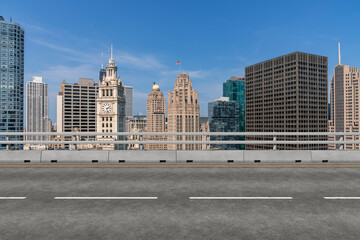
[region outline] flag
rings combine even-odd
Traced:
[[[179,65],[180,63],[180,61],[178,61],[177,60],[176,65]]]

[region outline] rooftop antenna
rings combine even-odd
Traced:
[[[340,45],[340,41],[338,44],[338,53],[339,57],[338,55],[339,59],[339,65],[341,65],[341,54]]]
[[[101,60],[101,69],[103,69],[103,53],[102,51]]]

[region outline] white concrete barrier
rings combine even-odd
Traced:
[[[224,151],[218,150],[203,150],[201,151],[177,151],[177,162],[183,163],[200,162],[216,162],[223,163],[228,162],[241,163],[245,162],[243,157],[244,151],[240,150],[228,150]]]
[[[137,150],[117,150],[113,151],[109,151],[109,162],[112,163],[131,163],[135,162],[140,163],[175,163],[176,161],[176,151],[169,150],[167,151],[159,151],[153,150],[155,151]]]
[[[108,163],[108,157],[109,151],[105,151],[97,150],[99,151],[87,150],[71,150],[73,151],[65,150],[49,150],[47,151],[42,151],[41,163],[42,162],[47,162],[45,163],[51,162],[56,163],[56,162],[60,163],[64,162],[68,163],[70,162],[75,163],[79,162],[80,163],[97,163],[95,162],[104,163]]]
[[[312,162],[315,163],[343,163],[356,162],[360,163],[360,151],[344,150],[332,150],[326,151],[328,150],[313,150],[312,152],[311,150],[312,158]]]
[[[30,151],[25,151],[21,150],[15,151],[11,151],[3,150],[5,151],[0,151],[0,162],[12,163],[16,162],[27,163],[27,162],[34,163],[40,163],[41,155],[41,151],[32,150]]]
[[[35,163],[41,162],[46,163],[56,162],[61,163],[90,163],[94,162],[103,163],[111,162],[112,163],[130,163],[134,162],[139,163],[161,163],[159,162],[173,163],[177,162],[182,163],[199,163],[204,162],[223,163],[227,162],[242,163],[297,163],[348,163],[355,162],[360,163],[360,151],[332,150],[290,150],[284,151],[278,150],[230,151],[213,150],[195,151],[156,151],[134,150],[109,151],[79,150],[75,151],[61,150],[56,151],[54,150],[39,151],[33,150],[25,151],[21,150],[17,151],[11,151],[5,150],[0,152],[0,163],[9,163],[13,162],[22,163],[26,162]]]
[[[288,150],[284,151],[278,150],[250,150],[244,152],[244,162],[247,163],[302,163],[310,163],[311,161],[311,155],[310,151],[306,150]]]

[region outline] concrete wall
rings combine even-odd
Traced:
[[[41,162],[55,162],[53,161],[62,162],[85,162],[83,163],[100,162],[107,163],[108,161],[108,151],[91,151],[93,150],[85,151],[71,151],[61,150],[57,151],[55,150],[52,150],[48,151],[42,151],[42,155]],[[31,151],[27,151],[25,152],[29,152]]]
[[[321,150],[317,151],[311,151],[312,157],[312,162],[317,163],[327,162],[330,163],[348,163],[355,162],[360,163],[360,151],[332,151]]]
[[[169,150],[167,151],[155,151],[135,150],[120,150],[116,151],[109,151],[109,162],[113,163],[126,162],[139,162],[145,163],[143,162],[156,163],[164,162],[169,163],[175,163],[176,161],[176,151]]]
[[[228,162],[232,162],[243,163],[244,161],[244,151],[237,150],[219,151],[203,150],[205,151],[177,151],[177,162],[183,163],[184,162],[223,162],[221,163]]]
[[[74,163],[90,163],[94,162],[103,163],[158,163],[162,162],[171,163],[192,163],[204,162],[223,163],[227,162],[242,163],[295,163],[299,164],[306,163],[360,163],[360,151],[347,151],[343,150],[325,151],[321,150],[311,151],[302,150],[298,151],[262,150],[264,151],[213,151],[209,150],[199,151],[156,151],[134,150],[106,151],[78,150],[79,151],[51,151],[53,150],[39,151],[34,150],[26,151],[6,151],[0,151],[0,162],[7,163],[23,163],[24,161],[34,163],[49,163],[53,162]]]
[[[24,160],[26,162],[36,163],[40,163],[41,159],[41,152],[43,151],[35,151],[37,150],[30,151],[26,151],[20,150],[16,151],[12,151],[2,150],[4,151],[0,151],[0,162],[5,162],[14,163],[14,162],[18,163],[22,162],[23,164]]]
[[[244,155],[245,163],[254,163],[258,162],[263,163],[263,162],[268,163],[272,163],[270,162],[277,163],[311,163],[311,151],[307,150],[288,150],[284,151],[264,150],[258,150],[254,151],[248,150],[250,151],[244,151]]]

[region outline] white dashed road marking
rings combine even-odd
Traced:
[[[26,197],[0,197],[0,200],[22,200],[26,199]]]
[[[191,200],[289,200],[294,199],[291,197],[190,197]]]
[[[60,200],[155,200],[158,198],[156,197],[56,197],[53,199]]]

